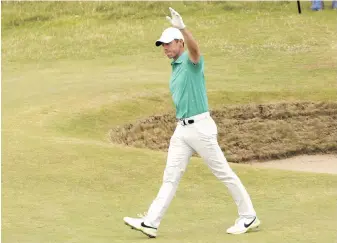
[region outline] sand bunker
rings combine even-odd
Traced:
[[[226,106],[220,109],[211,111],[211,114],[218,126],[219,138],[219,143],[229,161],[233,162],[260,161],[264,161],[274,159],[283,159],[305,154],[337,154],[337,103],[333,102],[329,103],[325,102],[298,102],[294,103],[285,103],[257,105],[256,104],[235,106]],[[167,151],[171,135],[172,135],[176,125],[174,114],[163,114],[165,115],[152,116],[146,119],[111,129],[110,134],[111,141],[115,143],[119,143],[140,148],[147,148],[158,150]]]
[[[270,168],[288,170],[298,171],[311,172],[320,173],[337,174],[337,155],[312,155],[310,156],[306,155],[298,156],[291,158],[279,160],[275,160],[266,162],[253,162],[249,164],[253,166],[260,168]]]

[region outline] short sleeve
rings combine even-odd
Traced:
[[[203,69],[204,61],[204,57],[202,56],[200,56],[199,61],[198,63],[193,63],[188,56],[188,61],[187,61],[189,66],[193,69],[192,70],[198,71]]]

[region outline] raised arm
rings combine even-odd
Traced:
[[[170,7],[169,9],[171,13],[171,17],[168,16],[166,17],[172,25],[174,27],[179,29],[183,35],[185,44],[186,44],[189,52],[189,57],[191,61],[195,64],[199,62],[200,56],[200,50],[198,45],[196,41],[193,37],[191,31],[187,30],[185,25],[180,14]]]
[[[191,61],[195,64],[199,62],[200,56],[200,50],[198,44],[194,38],[193,37],[191,32],[185,28],[183,29],[181,29],[181,31],[184,37],[184,41],[186,44],[189,51],[189,57]]]

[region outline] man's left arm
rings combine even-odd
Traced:
[[[189,57],[191,61],[195,64],[196,64],[199,62],[200,58],[200,50],[198,44],[194,38],[191,32],[185,28],[180,30],[183,35],[185,43],[187,46],[189,53]]]
[[[169,9],[171,13],[171,17],[168,16],[166,17],[173,27],[178,28],[181,32],[184,38],[184,41],[189,51],[189,57],[191,61],[195,64],[199,63],[200,57],[200,51],[197,43],[193,37],[190,31],[187,30],[182,18],[179,13],[172,8],[170,7]]]

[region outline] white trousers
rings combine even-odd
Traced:
[[[168,207],[176,192],[180,180],[185,170],[194,151],[199,154],[209,167],[214,175],[227,186],[231,195],[237,206],[239,216],[247,217],[256,216],[250,197],[237,175],[233,172],[218,144],[217,137],[217,127],[214,121],[207,112],[197,116],[200,119],[192,124],[182,125],[179,122],[171,139],[169,147],[166,167],[164,172],[162,185],[154,201],[152,202],[145,218],[145,224],[158,228],[163,217]]]

